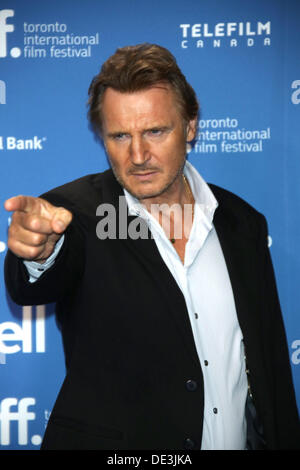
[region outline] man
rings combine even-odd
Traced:
[[[18,196],[5,201],[6,210],[14,211],[10,228],[5,270],[7,287],[14,301],[21,304],[57,303],[57,313],[63,336],[66,359],[66,377],[51,415],[42,449],[285,449],[299,447],[299,425],[285,336],[267,242],[267,231],[264,217],[236,196],[213,185],[209,186],[186,160],[186,145],[196,138],[198,104],[194,92],[179,69],[173,56],[165,48],[146,44],[119,49],[104,65],[92,83],[89,92],[89,118],[94,129],[103,140],[112,168],[101,174],[89,175],[44,194],[41,198]]]

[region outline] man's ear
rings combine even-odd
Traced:
[[[187,125],[187,129],[186,138],[187,142],[189,142],[193,141],[196,137],[197,133],[197,129],[198,119],[196,118],[194,119],[189,121]]]

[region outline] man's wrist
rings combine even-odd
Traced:
[[[56,244],[53,253],[45,260],[42,261],[44,262],[38,261],[27,261],[23,260],[25,266],[30,276],[29,282],[34,282],[39,279],[39,277],[53,265],[60,251],[64,241],[64,236],[63,234]]]

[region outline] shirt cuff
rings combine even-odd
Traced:
[[[62,235],[62,236],[56,244],[53,252],[47,260],[42,264],[32,261],[23,261],[25,265],[30,276],[29,281],[31,283],[32,283],[39,279],[39,277],[53,265],[58,254],[63,244],[64,240],[64,235]]]

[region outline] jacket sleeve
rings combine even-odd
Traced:
[[[267,352],[272,378],[273,402],[277,442],[277,449],[300,449],[300,427],[299,418],[294,389],[285,329],[282,316],[279,298],[277,290],[273,266],[269,249],[267,245],[267,224],[263,216],[262,221],[260,243],[261,256],[263,269],[261,274],[261,278],[263,286],[265,306],[264,312],[265,334],[265,347],[270,348]]]

